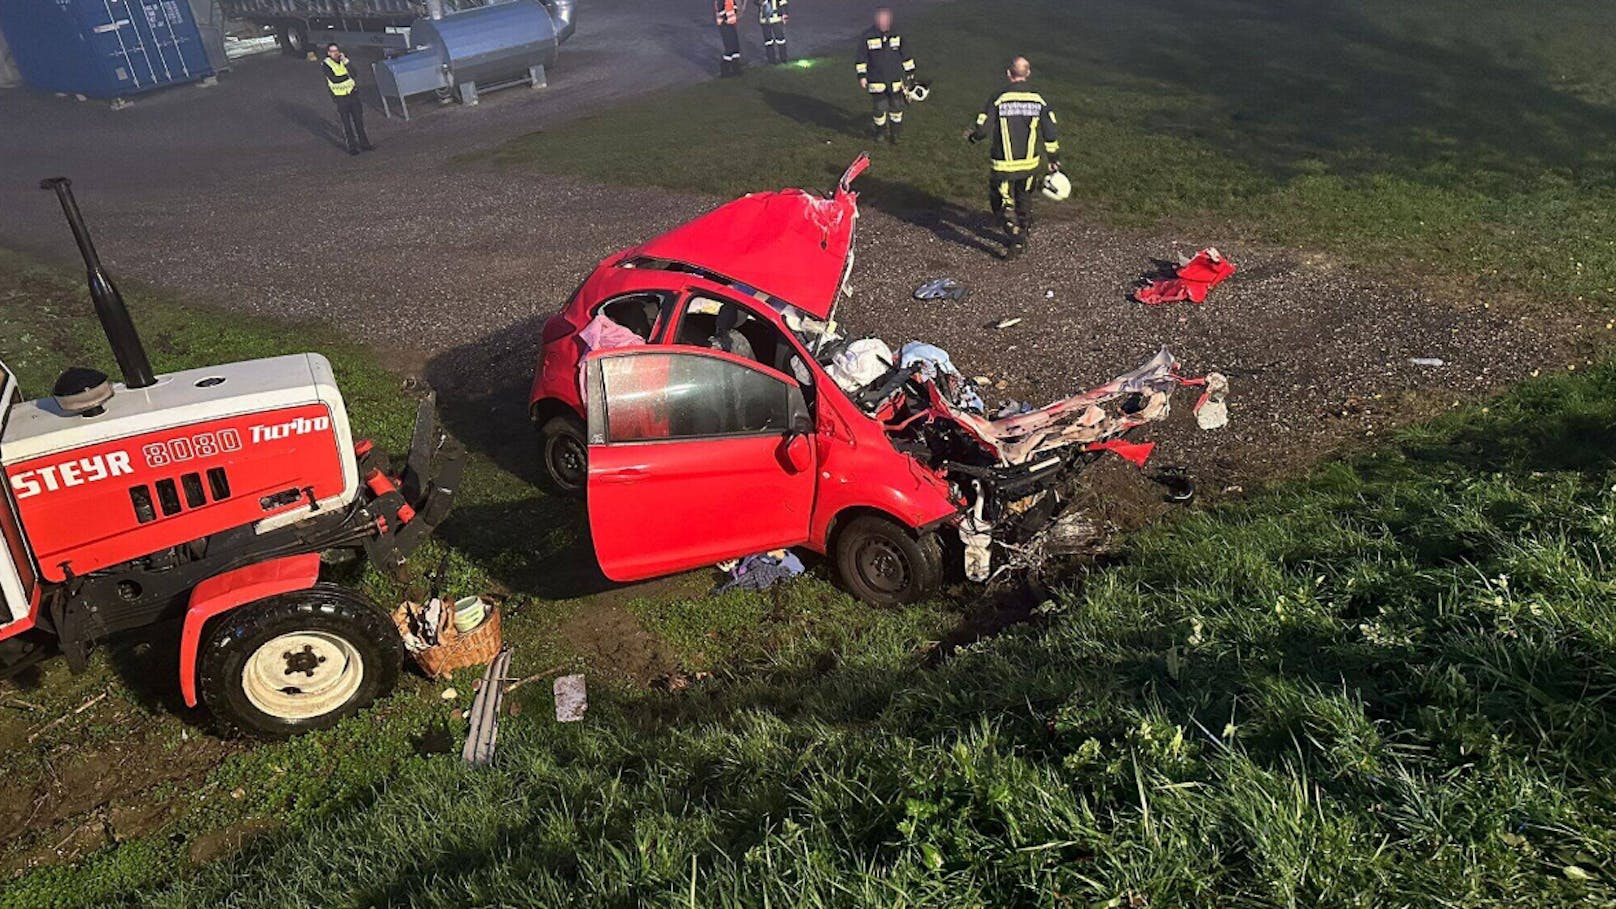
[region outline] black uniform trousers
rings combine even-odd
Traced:
[[[366,133],[363,120],[363,106],[356,92],[341,96],[333,96],[345,136],[348,148],[352,150],[372,145]]]
[[[1032,202],[1036,195],[1039,181],[1037,170],[1016,173],[993,172],[989,178],[989,193],[990,205],[993,213],[1012,237],[1025,234],[1032,225]]]
[[[741,61],[742,55],[741,42],[737,25],[733,24],[722,24],[718,25],[723,45],[723,62],[727,64],[737,64]]]

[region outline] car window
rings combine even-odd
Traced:
[[[807,409],[799,388],[783,378],[731,360],[689,352],[642,352],[626,356],[605,357],[596,361],[591,380],[601,384],[590,392],[604,402],[604,408],[591,406],[590,440],[591,444],[655,441],[705,437],[787,433],[806,424]]]
[[[628,329],[643,340],[649,342],[657,330],[664,301],[672,295],[656,292],[640,292],[619,297],[606,301],[597,309],[597,313]]]
[[[799,355],[797,349],[773,323],[740,304],[696,294],[686,302],[678,325],[674,344],[724,350],[794,377],[802,385],[811,385],[814,377]]]

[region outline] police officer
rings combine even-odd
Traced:
[[[788,62],[787,44],[784,26],[789,21],[788,0],[759,0],[759,19],[763,35],[766,57],[770,63],[783,64]]]
[[[906,104],[905,88],[914,81],[916,65],[903,37],[893,30],[893,14],[890,8],[883,7],[876,10],[873,26],[862,35],[856,65],[860,84],[871,96],[873,107],[873,138],[879,142],[884,133],[893,144],[897,144],[901,132]]]
[[[328,44],[323,65],[327,80],[327,86],[335,103],[346,139],[349,154],[354,155],[374,149],[366,133],[363,121],[363,105],[355,92],[356,83],[350,70],[349,60],[336,43]]]
[[[740,9],[744,7],[745,0],[740,0],[739,5],[736,0],[714,0],[715,20],[720,33],[723,46],[720,73],[721,77],[739,76],[742,72],[742,58],[740,38],[737,26]]]
[[[1060,149],[1054,111],[1030,83],[1031,69],[1028,59],[1016,57],[1006,71],[1007,84],[989,100],[977,118],[975,127],[964,132],[972,143],[992,138],[991,174],[989,180],[990,207],[1004,228],[1008,237],[1007,257],[1014,258],[1025,251],[1032,222],[1031,206],[1043,167],[1053,173],[1060,169],[1058,158]]]

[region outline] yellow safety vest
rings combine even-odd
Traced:
[[[328,80],[328,86],[333,96],[340,97],[347,96],[354,91],[356,84],[349,71],[348,67],[342,63],[327,56],[323,61],[333,76],[342,77],[341,81],[332,82]]]

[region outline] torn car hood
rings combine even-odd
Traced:
[[[785,301],[817,319],[828,319],[851,266],[857,195],[848,188],[851,178],[846,176],[834,196],[828,199],[802,190],[792,189],[747,195],[649,241],[630,252],[630,256],[673,261],[705,270]]]

